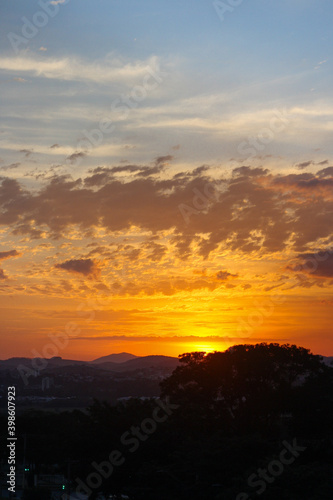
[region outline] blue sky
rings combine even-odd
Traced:
[[[234,158],[238,161],[245,161],[236,148],[252,134],[256,135],[266,126],[276,109],[287,109],[290,114],[290,125],[265,146],[265,154],[283,157],[284,169],[315,154],[319,161],[331,153],[332,103],[331,92],[332,68],[329,51],[332,44],[332,4],[327,0],[243,1],[236,7],[228,7],[222,22],[215,9],[221,10],[223,2],[183,1],[143,1],[69,0],[49,7],[59,11],[25,43],[20,42],[14,51],[7,34],[22,35],[23,17],[31,21],[41,7],[37,2],[2,2],[1,77],[3,108],[2,135],[3,159],[6,165],[21,161],[19,149],[33,149],[39,169],[62,162],[76,150],[84,130],[94,130],[102,117],[116,120],[117,125],[112,137],[103,137],[103,143],[80,162],[87,168],[109,160],[146,162],[161,154],[169,154],[174,146],[178,146],[178,165],[209,163],[216,165]],[[128,94],[135,85],[141,85],[146,65],[152,65],[164,74],[163,82],[132,110],[126,120],[119,121],[109,107],[114,100]],[[74,74],[42,70],[46,63],[56,64],[63,61],[63,68],[77,67]],[[117,77],[103,75],[103,69],[113,71],[125,66],[132,69],[131,74]],[[60,144],[57,150],[45,151],[52,144]]]

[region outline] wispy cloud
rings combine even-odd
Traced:
[[[73,57],[54,59],[56,58],[24,57],[4,57],[0,58],[0,69],[11,72],[27,73],[37,77],[69,81],[90,81],[98,83],[108,83],[112,82],[133,84],[138,78],[143,78],[147,73],[147,67],[158,69],[160,64],[159,60],[155,55],[145,60],[139,60],[131,61],[115,56],[110,56],[98,62],[91,62]]]

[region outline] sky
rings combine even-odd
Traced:
[[[88,360],[123,350],[138,355],[161,354],[176,356],[184,352],[222,350],[239,343],[275,342],[297,344],[321,355],[333,355],[332,323],[333,247],[333,171],[332,24],[333,6],[330,0],[235,0],[217,1],[187,0],[39,0],[1,1],[0,93],[2,116],[0,127],[0,356],[53,357]]]

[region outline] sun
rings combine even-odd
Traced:
[[[204,352],[207,354],[208,354],[217,350],[219,350],[209,344],[196,344],[192,347],[196,348],[193,350],[197,351]]]

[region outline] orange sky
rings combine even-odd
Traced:
[[[97,174],[88,174],[77,183],[68,178],[55,177],[37,190],[22,189],[19,181],[2,181],[3,219],[12,220],[12,225],[2,230],[0,251],[1,281],[1,357],[51,355],[75,359],[92,359],[114,352],[126,351],[137,355],[156,354],[176,355],[191,350],[223,350],[236,343],[270,341],[295,343],[325,355],[332,355],[332,280],[333,258],[329,245],[332,198],[326,172],[307,174],[276,174],[248,167],[234,170],[232,176],[211,174],[208,168],[190,174],[173,170],[170,157],[160,159],[161,173],[138,180],[130,174],[119,179],[109,168]],[[210,181],[215,193],[201,209],[195,197],[206,192]],[[189,216],[185,221],[180,207],[185,207]],[[10,193],[11,203],[4,201]]]

